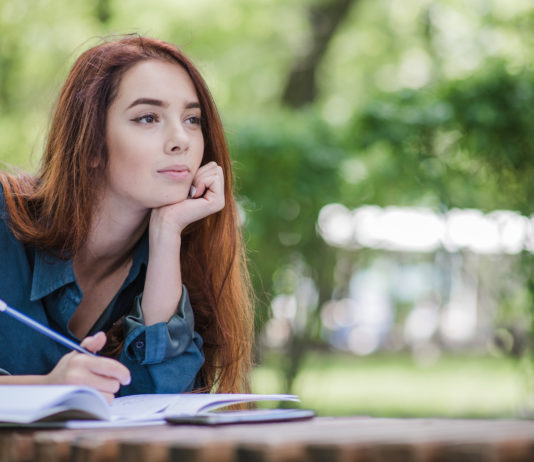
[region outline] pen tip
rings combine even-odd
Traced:
[[[7,304],[2,300],[0,298],[0,312],[6,311],[4,310],[7,308]]]

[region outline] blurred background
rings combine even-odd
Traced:
[[[316,409],[320,415],[499,417],[532,416],[534,390],[531,353],[532,317],[534,294],[534,222],[532,218],[534,155],[534,4],[528,0],[162,0],[153,3],[134,0],[0,0],[0,161],[34,172],[37,166],[55,98],[76,56],[108,35],[137,32],[176,43],[193,59],[207,80],[223,118],[234,161],[236,184],[251,272],[258,298],[253,392],[295,392],[302,397],[302,406]]]

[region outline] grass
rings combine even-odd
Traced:
[[[444,356],[432,365],[423,366],[414,362],[410,356],[380,356],[358,357],[340,354],[326,354],[312,353],[306,359],[305,366],[296,379],[294,392],[300,396],[302,407],[314,409],[320,415],[360,415],[402,417],[420,417],[427,416],[465,418],[511,418],[525,415],[524,409],[527,401],[526,378],[519,361],[502,357]],[[280,357],[270,356],[260,365],[256,367],[253,376],[253,391],[257,393],[270,393],[283,392],[283,380],[279,365]]]

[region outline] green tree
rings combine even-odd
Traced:
[[[305,352],[311,341],[319,339],[319,311],[324,302],[331,298],[333,284],[334,250],[321,239],[316,230],[315,225],[319,211],[323,206],[339,197],[338,162],[343,155],[327,126],[314,116],[290,112],[261,123],[241,124],[236,131],[240,135],[230,140],[237,159],[236,169],[240,195],[246,215],[245,228],[253,278],[259,299],[258,312],[258,331],[270,316],[269,304],[275,294],[295,291],[298,282],[281,276],[280,270],[287,267],[302,269],[314,281],[318,296],[312,307],[299,307],[310,311],[302,325],[295,325],[283,366],[289,390],[299,369]]]

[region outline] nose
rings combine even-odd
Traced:
[[[189,135],[187,131],[180,121],[177,121],[173,123],[169,123],[166,135],[164,150],[166,154],[170,155],[174,154],[183,153],[189,149],[190,139]]]

